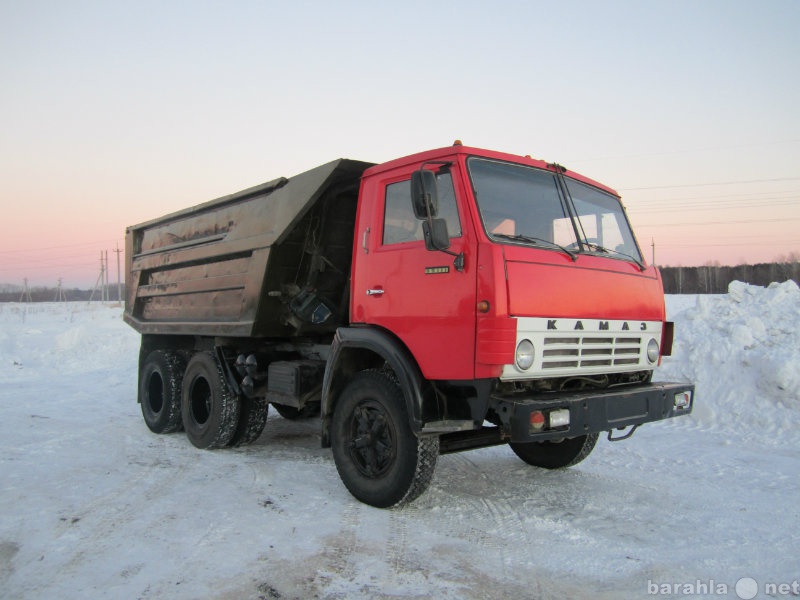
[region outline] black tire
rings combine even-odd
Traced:
[[[273,405],[282,418],[289,420],[298,420],[311,418],[318,415],[320,411],[320,403],[311,403],[307,404],[301,409],[285,405],[273,403]]]
[[[508,443],[517,456],[530,465],[548,469],[557,469],[569,467],[579,463],[589,456],[597,441],[599,434],[587,434],[576,438],[564,439],[558,442],[550,441],[527,443]]]
[[[259,398],[254,398],[240,397],[240,410],[237,428],[228,445],[232,447],[244,446],[255,442],[260,436],[263,431],[267,421],[269,407],[269,403],[265,399]]]
[[[381,508],[408,503],[420,496],[430,485],[439,451],[439,440],[436,436],[419,438],[412,432],[402,392],[397,383],[386,373],[378,371],[365,371],[356,375],[344,390],[334,410],[331,425],[331,438],[334,460],[341,479],[352,495],[364,503]]]
[[[181,407],[183,424],[189,439],[194,446],[203,449],[210,449],[226,446],[231,440],[237,429],[240,405],[238,397],[232,393],[225,379],[224,374],[213,353],[209,352],[199,352],[190,359],[182,382]]]
[[[139,396],[143,418],[147,426],[153,433],[160,434],[172,433],[179,430],[182,426],[181,415],[181,386],[186,364],[182,356],[174,352],[163,350],[153,350],[145,359],[140,370],[139,385]]]

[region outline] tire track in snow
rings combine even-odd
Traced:
[[[331,593],[324,596],[332,600],[340,598],[345,600],[348,596],[346,591],[341,592],[336,591],[338,579],[347,582],[353,582],[358,574],[354,560],[358,560],[362,557],[357,547],[358,533],[362,505],[354,499],[348,499],[342,513],[340,523],[341,527],[339,532],[326,540],[324,549],[319,557],[321,563],[317,570],[316,580],[320,580],[324,588],[331,587]]]
[[[411,511],[398,512],[396,509],[389,513],[389,534],[387,542],[388,546],[386,552],[392,575],[397,578],[412,568],[407,557],[408,543],[408,521],[412,519],[409,514]]]
[[[526,533],[524,525],[517,517],[515,509],[505,497],[500,496],[502,487],[496,478],[506,478],[506,468],[496,469],[488,469],[486,464],[479,464],[466,453],[448,455],[448,468],[439,482],[442,490],[446,490],[447,498],[443,501],[459,507],[458,511],[446,510],[444,520],[448,530],[460,532],[456,536],[465,538],[469,543],[476,543],[488,549],[486,554],[499,562],[500,574],[504,579],[508,573],[508,569],[513,567],[513,554],[509,554],[509,548],[515,549],[520,540],[524,541]],[[464,514],[471,520],[470,527],[464,527]]]
[[[548,539],[573,540],[577,544],[594,543],[581,528],[585,513],[587,481],[581,472],[551,472],[526,465],[510,454],[504,455],[501,449],[486,449],[470,453],[447,455],[446,467],[441,470],[433,500],[444,507],[441,522],[447,529],[457,532],[456,537],[485,548],[485,562],[476,567],[493,578],[505,580],[527,572],[548,554]]]

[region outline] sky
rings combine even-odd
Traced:
[[[463,139],[465,144],[556,161],[620,192],[645,255],[664,266],[768,262],[800,251],[800,35],[800,2],[789,0],[546,2],[431,2],[191,1],[0,1],[0,283],[41,286],[92,287],[99,277],[101,252],[109,252],[111,282],[117,281],[115,248],[124,248],[125,227],[282,176],[290,176],[341,156],[378,163]]]

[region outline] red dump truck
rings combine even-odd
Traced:
[[[691,383],[651,383],[654,369],[671,350],[673,327],[667,320],[659,271],[645,262],[616,191],[556,164],[457,144],[378,165],[342,158],[287,179],[282,178],[126,229],[126,321],[141,334],[138,398],[146,425],[157,434],[183,430],[198,448],[237,446],[257,440],[264,428],[270,404],[286,419],[321,416],[321,445],[330,447],[343,484],[358,500],[383,508],[413,500],[429,486],[439,454],[506,443],[526,464],[549,469],[572,466],[588,456],[602,431],[613,441],[628,438],[640,424],[691,413],[695,388]]]

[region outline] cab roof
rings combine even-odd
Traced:
[[[362,175],[366,177],[411,164],[417,164],[429,161],[444,160],[459,156],[468,157],[473,156],[514,163],[555,172],[560,166],[527,156],[517,155],[491,150],[467,146],[456,143],[455,145],[425,151],[396,159],[370,167]],[[576,180],[587,184],[619,197],[618,193],[612,188],[566,168],[563,174]]]

